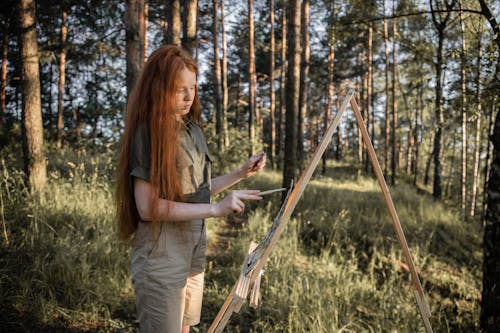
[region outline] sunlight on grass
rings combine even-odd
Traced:
[[[233,315],[225,331],[232,332],[424,332],[413,298],[413,286],[377,181],[346,164],[329,163],[328,178],[317,174],[313,177],[266,265],[261,288],[261,305],[256,311],[245,306],[239,313]],[[129,244],[118,241],[115,232],[112,174],[109,158],[86,161],[84,157],[66,156],[51,170],[48,188],[41,196],[29,197],[23,183],[22,174],[3,167],[0,185],[3,218],[10,241],[2,240],[0,263],[0,296],[3,312],[0,316],[2,323],[21,321],[50,331],[59,327],[79,327],[81,322],[87,330],[103,327],[108,331],[136,331],[134,297],[129,275]],[[403,183],[390,189],[432,312],[431,322],[436,332],[469,332],[478,330],[481,286],[481,229],[473,223],[462,224],[457,211],[417,193],[413,187]],[[266,233],[278,210],[281,194],[273,194],[258,202],[248,202],[246,210],[248,217],[228,239],[225,248],[217,250],[223,219],[207,220],[209,242],[217,251],[208,258],[202,322],[195,332],[206,331],[235,283],[250,242],[259,242]],[[241,182],[237,187],[266,190],[282,186],[280,172],[266,171],[259,176]]]

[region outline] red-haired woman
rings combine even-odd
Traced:
[[[170,333],[189,332],[189,327],[199,323],[203,290],[206,245],[205,218],[225,216],[231,212],[240,213],[244,210],[244,200],[261,200],[258,190],[233,191],[218,203],[210,204],[210,195],[216,194],[240,181],[257,173],[265,166],[265,154],[253,155],[243,166],[226,175],[211,179],[210,173],[211,162],[206,142],[201,129],[201,109],[197,91],[197,65],[188,53],[178,47],[168,45],[160,48],[151,54],[137,83],[129,96],[119,166],[117,189],[117,213],[120,237],[127,240],[133,236],[132,247],[132,279],[136,295],[138,316],[141,332],[166,332]]]

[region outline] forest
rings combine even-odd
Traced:
[[[430,322],[435,332],[500,332],[500,100],[500,3],[495,0],[249,0],[245,1],[203,0],[60,0],[7,0],[0,3],[1,68],[0,83],[0,303],[0,332],[138,332],[134,291],[130,277],[130,242],[118,240],[115,197],[118,160],[128,97],[150,53],[165,44],[176,44],[189,52],[198,64],[197,88],[202,106],[203,129],[213,159],[212,174],[217,175],[230,171],[261,150],[268,155],[264,172],[239,184],[236,188],[264,190],[288,186],[299,179],[346,95],[353,91],[397,210],[431,310]],[[355,117],[349,110],[344,116],[275,249],[268,260],[262,280],[260,305],[256,310],[245,306],[231,317],[225,332],[425,332],[416,306],[409,268],[399,245]],[[237,278],[249,244],[265,235],[281,205],[280,194],[273,194],[258,203],[249,203],[244,214],[208,219],[207,265],[201,323],[190,331],[206,333]]]

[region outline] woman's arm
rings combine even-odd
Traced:
[[[264,168],[266,161],[266,153],[260,153],[251,157],[240,167],[225,175],[214,178],[211,183],[211,194],[214,195],[221,192],[237,183],[243,179],[253,176]]]
[[[243,213],[245,205],[242,200],[259,200],[263,198],[258,196],[259,190],[244,190],[232,192],[218,203],[214,204],[204,203],[186,203],[173,201],[162,199],[158,199],[158,218],[162,221],[189,221],[199,219],[214,217],[222,217],[227,215],[232,212],[237,213]],[[152,221],[151,192],[151,183],[139,178],[134,177],[134,194],[137,209],[142,221]]]

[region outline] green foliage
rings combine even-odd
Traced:
[[[419,332],[424,330],[412,295],[413,287],[394,231],[378,185],[374,180],[359,175],[354,181],[343,178],[346,165],[335,165],[336,178],[317,178],[311,181],[267,265],[261,288],[263,305],[257,310],[251,310],[246,307],[238,314],[233,314],[227,332],[325,332],[358,331],[366,332],[397,331]],[[481,270],[479,227],[462,223],[458,214],[435,202],[430,197],[419,195],[411,186],[402,185],[390,189],[432,312],[431,323],[436,332],[470,332],[478,329]],[[207,277],[207,290],[205,319],[209,322],[214,318],[224,299],[220,294],[228,294],[237,277],[245,254],[250,241],[260,241],[278,209],[277,197],[266,206],[260,206],[251,212],[248,226],[231,243],[224,256],[240,259],[221,262],[213,257],[212,268]],[[260,177],[250,181],[249,187],[266,188],[280,185],[280,176],[275,173],[266,173]]]
[[[129,274],[129,245],[118,241],[115,230],[112,177],[115,163],[113,149],[103,147],[99,154],[91,150],[78,153],[67,150],[59,154],[52,152],[48,190],[36,197],[30,196],[24,184],[24,174],[3,161],[0,165],[0,216],[3,229],[0,250],[0,326],[17,331],[22,327],[39,331],[71,331],[76,325],[84,331],[136,331],[134,297]],[[377,183],[348,164],[328,164],[328,173],[336,178],[317,176],[310,182],[294,214],[269,259],[261,286],[262,299],[258,310],[250,310],[246,306],[231,318],[226,332],[265,332],[424,331],[412,295],[413,287]],[[417,193],[411,186],[400,184],[391,191],[432,311],[431,322],[436,332],[464,332],[477,331],[481,274],[480,230],[475,225],[462,223],[457,212]],[[208,222],[210,251],[207,264],[206,286],[201,325],[192,331],[206,332],[236,280],[250,241],[261,241],[280,206],[280,195],[272,195],[257,203],[248,203],[246,211],[251,214],[241,229],[224,234],[229,239],[225,248],[217,250],[222,238],[221,219],[213,219]],[[281,175],[276,172],[266,172],[242,183],[240,187],[268,189],[281,186]],[[241,162],[235,157],[233,163]]]
[[[134,313],[133,296],[129,275],[129,246],[119,241],[116,236],[114,217],[113,189],[107,177],[103,177],[98,158],[90,158],[88,165],[68,158],[66,170],[62,170],[64,163],[58,163],[50,173],[50,181],[46,191],[35,197],[29,195],[24,183],[24,175],[2,164],[0,187],[2,222],[5,227],[0,250],[0,288],[2,313],[0,317],[1,327],[16,330],[23,326],[46,327],[49,332],[55,327],[82,321],[89,322],[116,317],[118,313]],[[64,155],[59,155],[60,160],[64,160]]]
[[[217,138],[212,133],[213,124],[209,124],[205,127],[204,131],[209,147],[210,154],[213,160],[212,169],[212,174],[214,177],[231,171],[239,166],[249,158],[250,144],[247,131],[243,131],[232,128],[227,131],[231,139],[227,148],[223,150],[217,148]],[[254,151],[257,153],[263,151],[263,144],[259,141],[254,144]]]

